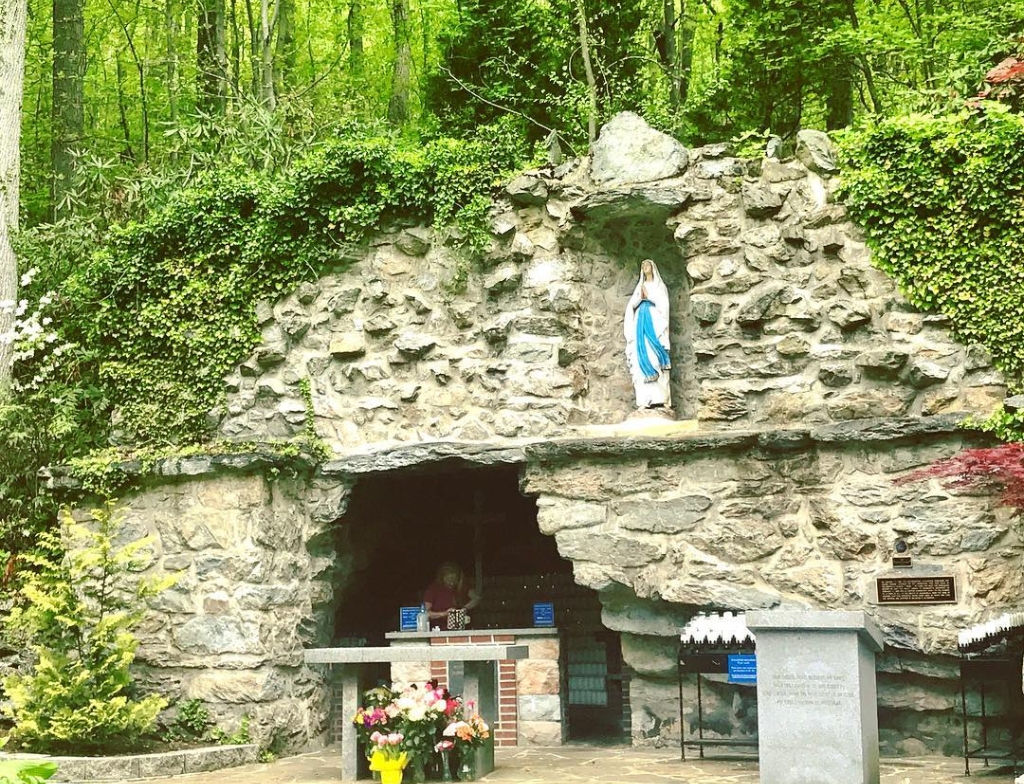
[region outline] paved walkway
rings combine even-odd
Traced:
[[[571,784],[578,782],[617,784],[657,784],[663,782],[681,782],[685,784],[759,784],[756,761],[695,760],[681,761],[677,751],[572,745],[560,748],[504,749],[496,751],[496,770],[483,780],[489,784]],[[186,775],[148,781],[163,784],[316,784],[340,781],[337,757],[328,750],[286,758],[270,764],[246,766],[212,773]],[[983,784],[1012,784],[1013,775],[1009,768],[983,768],[981,760],[972,761],[972,776],[965,778],[963,760],[958,758],[926,757],[882,761],[881,784],[948,784],[952,782]],[[818,784],[832,784],[824,777]]]

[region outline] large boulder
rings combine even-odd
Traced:
[[[689,163],[689,155],[686,147],[671,137],[650,127],[642,118],[631,112],[623,112],[613,117],[601,130],[599,137],[593,146],[592,153],[591,177],[595,183],[602,184],[612,182],[619,184],[641,183],[673,177],[684,171]]]
[[[799,160],[812,170],[824,175],[832,174],[838,170],[837,158],[831,141],[827,134],[821,131],[810,129],[805,129],[798,132],[797,136],[796,153]]]

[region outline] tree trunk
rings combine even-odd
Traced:
[[[670,109],[674,117],[680,106],[680,84],[678,76],[677,29],[677,14],[675,0],[663,0],[663,16],[659,52],[668,80],[668,99]]]
[[[164,12],[165,34],[165,62],[167,83],[169,119],[172,126],[176,128],[178,121],[177,68],[177,57],[176,40],[178,30],[174,4],[174,0],[165,0]]]
[[[347,27],[349,50],[349,66],[350,74],[357,79],[362,76],[364,59],[364,25],[363,8],[361,0],[350,0]]]
[[[677,39],[676,50],[677,54],[676,73],[678,84],[680,106],[685,104],[688,94],[693,57],[693,42],[695,34],[696,26],[692,19],[687,18],[685,11],[687,6],[684,0],[681,7],[679,16],[676,23]]]
[[[251,72],[251,94],[254,100],[260,93],[261,74],[259,29],[253,10],[252,0],[246,0],[246,12],[249,34],[250,49],[249,56]]]
[[[865,52],[861,52],[857,57],[872,104],[873,113],[879,114],[883,111],[882,103],[875,84],[873,72],[869,58]],[[859,30],[859,21],[854,0],[846,0],[846,9],[848,17],[854,30]]]
[[[844,128],[851,124],[853,117],[853,71],[852,64],[847,61],[845,56],[838,56],[834,67],[827,69],[826,100],[826,130],[835,130]]]
[[[132,145],[130,125],[127,114],[127,101],[124,89],[124,68],[121,59],[120,51],[115,53],[117,98],[119,118],[125,144],[121,157],[127,160],[135,160],[135,154]]]
[[[10,239],[18,224],[20,176],[20,149],[21,109],[24,85],[27,14],[27,0],[0,0],[0,338],[13,332],[14,304],[17,298],[18,275],[17,260]],[[13,364],[13,345],[8,339],[0,339],[0,404],[10,399]]]
[[[587,25],[586,13],[583,0],[576,0],[578,18],[579,34],[582,56],[588,88],[589,103],[588,120],[588,141],[592,145],[597,137],[597,87],[590,55],[589,35]]]
[[[51,153],[53,212],[55,220],[69,216],[73,210],[69,197],[75,166],[75,152],[82,139],[84,127],[84,113],[83,92],[86,64],[84,41],[84,0],[52,0],[53,45],[52,84],[53,95],[51,116],[52,122]]]
[[[294,83],[294,75],[297,53],[295,39],[294,21],[295,11],[295,0],[277,0],[277,29],[276,48],[274,57],[275,63],[274,73],[276,86],[275,91],[278,96],[287,94]]]
[[[412,56],[408,30],[408,0],[391,0],[391,11],[394,35],[395,55],[392,76],[392,88],[388,111],[388,121],[397,126],[403,125],[408,121],[410,113],[409,105],[410,101]]]
[[[197,107],[205,113],[219,116],[224,114],[226,107],[226,84],[227,80],[226,67],[225,32],[225,0],[199,0],[197,11],[197,28],[196,43],[197,65]]]
[[[241,47],[242,36],[238,22],[237,5],[237,0],[231,0],[230,5],[230,20],[232,35],[231,41],[230,78],[232,94],[238,96],[240,89]]]
[[[281,6],[280,0],[274,4],[273,12],[271,12],[270,5],[271,0],[260,0],[260,78],[261,88],[260,93],[262,102],[268,110],[273,111],[276,107],[276,99],[274,81],[273,41],[274,31],[277,21],[277,16]]]

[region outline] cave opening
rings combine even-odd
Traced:
[[[628,736],[628,679],[623,673],[619,636],[601,624],[601,606],[597,593],[574,583],[571,562],[560,556],[554,539],[538,531],[536,499],[521,494],[518,465],[477,467],[454,461],[426,469],[398,470],[360,476],[353,489],[346,513],[339,522],[337,552],[344,563],[335,586],[334,645],[385,645],[385,634],[399,630],[399,608],[419,605],[439,563],[454,560],[480,588],[481,603],[471,611],[470,630],[524,629],[533,626],[533,604],[552,602],[561,645],[559,670],[566,740],[617,742]],[[381,670],[379,680],[388,679],[388,672]]]

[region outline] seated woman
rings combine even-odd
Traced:
[[[427,611],[431,628],[437,626],[444,630],[448,630],[448,611],[454,609],[470,610],[479,603],[480,597],[466,578],[461,568],[453,562],[445,562],[439,566],[434,580],[426,589],[423,596],[423,603]],[[467,614],[465,621],[469,624],[469,618]]]

